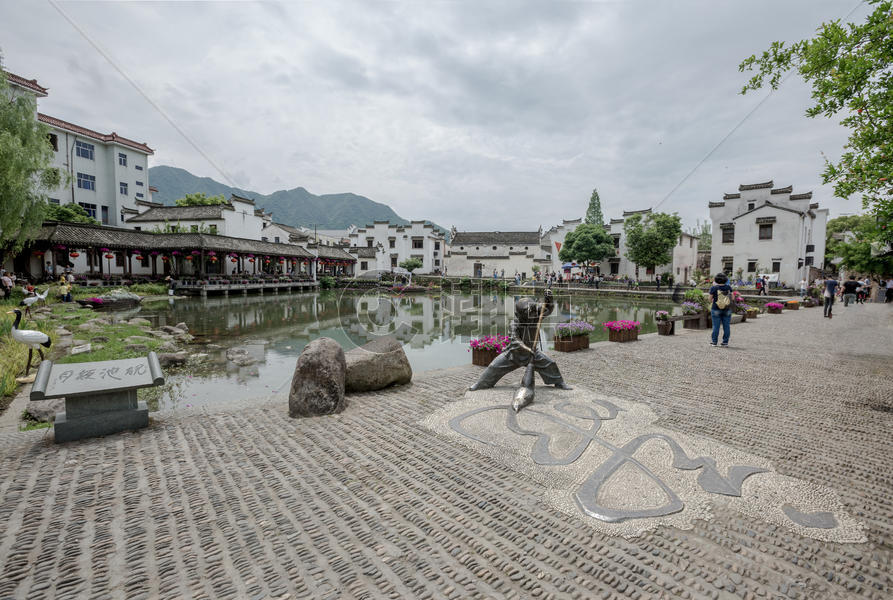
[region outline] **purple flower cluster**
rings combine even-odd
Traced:
[[[511,343],[511,339],[506,336],[487,336],[482,338],[472,339],[469,344],[470,349],[495,350],[502,352]]]
[[[620,320],[618,321],[614,321],[604,322],[603,326],[605,330],[609,330],[617,331],[639,329],[641,323],[637,321]]]
[[[683,313],[687,315],[690,314],[696,314],[702,312],[702,306],[700,303],[688,301],[682,302]]]
[[[585,335],[594,330],[594,326],[584,321],[573,321],[565,323],[561,323],[556,326],[555,337],[560,338],[564,338],[573,337],[579,335]]]

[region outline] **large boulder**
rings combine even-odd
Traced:
[[[306,417],[326,415],[342,412],[349,404],[345,396],[345,384],[346,366],[345,353],[339,344],[331,338],[322,337],[314,340],[307,345],[299,357],[294,372],[289,398],[289,417]]]
[[[375,340],[363,346],[351,350],[346,353],[347,373],[345,381],[345,388],[347,392],[361,392],[377,390],[393,385],[405,384],[410,382],[412,377],[412,369],[400,342],[392,336],[387,336]]]

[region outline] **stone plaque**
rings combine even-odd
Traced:
[[[132,390],[164,384],[164,379],[156,354],[152,352],[146,357],[106,361],[65,364],[54,364],[50,360],[41,363],[31,394],[31,400],[101,394],[106,392]]]

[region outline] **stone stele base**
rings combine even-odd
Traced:
[[[137,401],[136,389],[120,392],[84,397],[66,398],[66,411],[57,413],[54,424],[55,443],[66,442],[91,437],[107,435],[123,431],[148,427],[148,409],[146,403]]]

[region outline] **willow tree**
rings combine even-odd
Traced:
[[[60,172],[52,167],[53,151],[48,141],[49,128],[36,120],[36,99],[29,94],[15,92],[8,83],[4,72],[0,67],[0,253],[17,253],[37,233],[46,213],[48,192],[60,186],[62,179]]]

